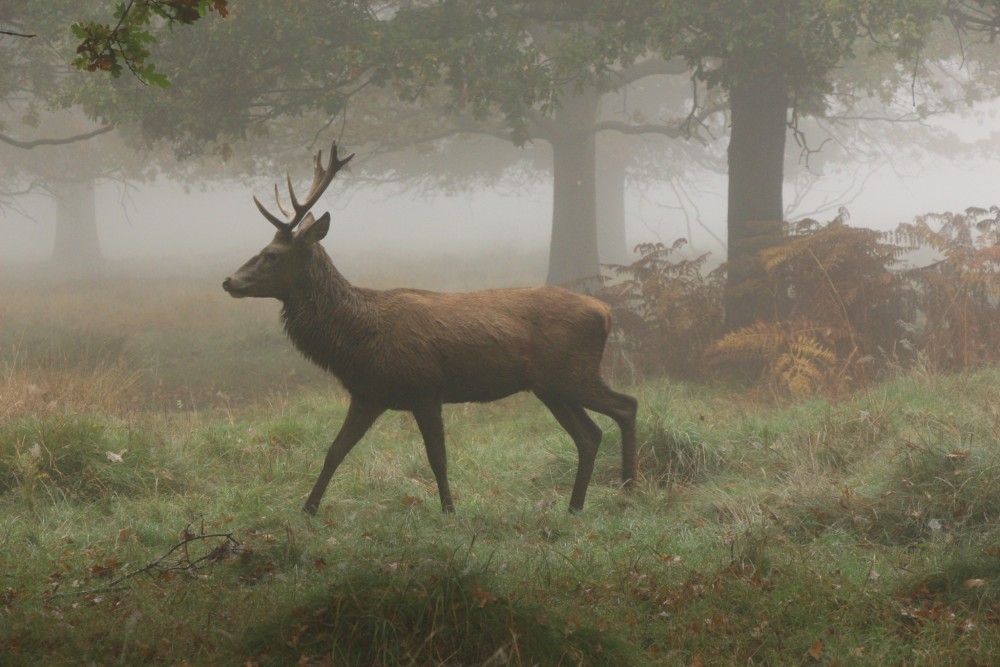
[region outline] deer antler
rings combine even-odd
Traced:
[[[292,211],[287,210],[280,197],[278,186],[275,183],[275,199],[279,209],[287,220],[283,221],[265,208],[254,194],[253,199],[258,209],[265,218],[281,231],[291,232],[301,221],[327,188],[338,171],[353,158],[354,153],[342,160],[338,159],[336,142],[331,147],[329,162],[325,169],[322,164],[322,150],[318,151],[314,157],[314,174],[313,181],[308,194],[303,202],[299,202],[294,192],[290,174],[287,174],[287,185],[292,207]]]

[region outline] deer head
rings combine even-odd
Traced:
[[[329,229],[330,215],[325,213],[317,219],[310,211],[331,182],[336,173],[353,158],[353,154],[342,160],[338,159],[336,143],[331,146],[329,163],[324,169],[321,150],[314,156],[314,178],[308,194],[302,203],[296,197],[289,174],[287,179],[291,210],[287,209],[282,201],[276,183],[275,188],[276,204],[287,220],[282,220],[265,208],[254,194],[253,199],[259,211],[278,230],[271,242],[223,282],[223,287],[232,297],[269,297],[282,299],[292,291],[303,277],[302,268],[317,243],[324,238]]]

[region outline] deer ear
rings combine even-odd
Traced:
[[[308,244],[316,243],[323,239],[329,231],[330,219],[330,214],[328,211],[316,220],[310,212],[305,218],[297,234],[297,238]]]

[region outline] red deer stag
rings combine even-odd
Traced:
[[[223,289],[234,297],[271,297],[282,301],[281,318],[289,338],[304,355],[335,375],[351,395],[346,419],[328,451],[321,472],[303,508],[314,515],[336,467],[386,409],[411,411],[420,430],[445,513],[455,511],[447,479],[444,431],[441,412],[443,403],[493,401],[521,391],[531,391],[544,403],[573,440],[580,456],[569,506],[571,512],[582,510],[602,433],[584,409],[607,415],[618,423],[622,433],[623,486],[630,487],[636,476],[636,399],[613,391],[600,378],[599,366],[611,323],[609,309],[599,300],[555,287],[498,289],[466,293],[441,293],[412,289],[376,290],[354,287],[339,272],[320,243],[330,228],[329,212],[316,219],[309,211],[341,168],[354,156],[339,160],[335,143],[325,169],[321,150],[315,157],[314,181],[305,201],[299,202],[287,178],[292,211],[285,208],[275,186],[276,201],[286,221],[271,213],[253,196],[259,210],[278,230],[271,242],[223,282]]]

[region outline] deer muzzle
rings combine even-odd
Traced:
[[[246,296],[246,291],[234,283],[232,277],[228,277],[223,281],[222,286],[223,290],[230,294],[233,298],[241,298]]]

